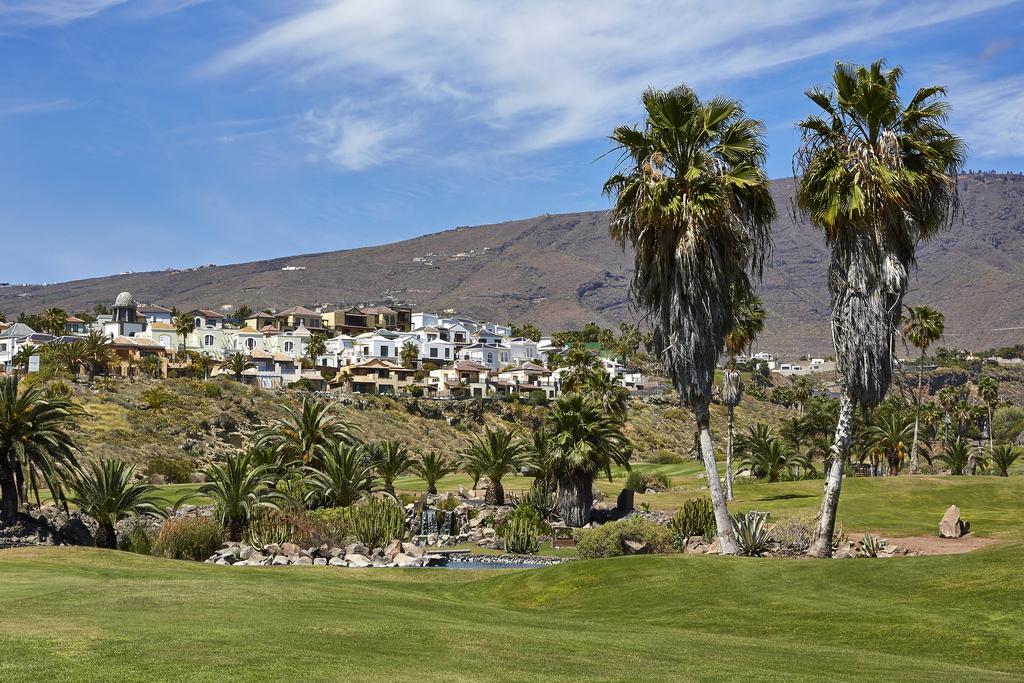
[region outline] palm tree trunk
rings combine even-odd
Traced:
[[[485,503],[489,505],[499,506],[503,506],[505,502],[504,495],[504,490],[500,480],[498,481],[491,480],[485,494]]]
[[[558,479],[558,505],[563,522],[570,527],[577,528],[582,527],[590,521],[593,503],[593,482],[589,476],[578,474]]]
[[[817,527],[814,540],[809,551],[810,555],[818,557],[830,557],[832,550],[832,543],[845,463],[848,453],[855,403],[852,397],[844,393],[840,401],[839,417],[831,452],[832,459],[827,477],[824,495],[818,517]]]
[[[241,541],[242,539],[243,525],[241,517],[229,517],[226,526],[226,533],[229,541]]]
[[[117,543],[116,532],[113,525],[107,522],[100,522],[95,539],[95,543],[97,548],[117,549]]]
[[[700,448],[705,467],[708,487],[710,493],[716,520],[716,526],[722,554],[732,555],[738,552],[730,517],[717,468],[717,463],[714,455],[710,425],[709,407],[707,403],[701,403],[694,406],[694,410],[699,433]]]
[[[917,451],[918,449],[919,433],[920,415],[923,396],[923,381],[924,351],[922,350],[919,367],[919,374],[916,400],[914,430],[910,460],[911,474],[918,474],[918,469]]]
[[[993,410],[991,404],[988,407],[988,429],[990,452],[994,447],[994,438],[992,420],[993,422]]]
[[[726,501],[733,501],[733,459],[734,437],[734,406],[728,405],[728,412],[727,443],[726,466]]]
[[[0,506],[0,526],[12,524],[17,520],[18,506],[19,499],[18,494],[18,488],[12,470],[6,466],[0,468],[0,495],[2,506]]]

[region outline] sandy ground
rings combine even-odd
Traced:
[[[925,555],[942,555],[961,554],[997,544],[997,539],[991,538],[980,538],[969,534],[957,539],[948,539],[935,536],[886,537],[889,544],[904,547],[921,553]]]

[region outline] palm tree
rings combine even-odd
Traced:
[[[985,375],[978,380],[978,395],[985,404],[987,411],[987,429],[989,437],[989,445],[990,451],[994,446],[994,439],[992,427],[993,412],[999,403],[999,381],[990,375]]]
[[[105,334],[97,330],[91,330],[83,341],[85,346],[84,355],[90,383],[97,373],[102,371],[112,363],[116,357],[111,347],[111,341]]]
[[[750,348],[757,336],[763,331],[766,317],[766,312],[761,299],[745,289],[739,289],[734,292],[736,299],[732,302],[733,318],[732,328],[725,337],[725,349],[728,355],[728,363],[723,375],[722,399],[727,408],[726,490],[725,494],[728,501],[733,500],[733,479],[734,423],[735,409],[741,401],[743,388],[740,379],[740,375],[736,368],[736,356]]]
[[[932,344],[940,339],[944,332],[944,317],[941,312],[929,306],[907,306],[907,313],[903,319],[902,333],[905,339],[920,351],[918,374],[918,384],[915,403],[915,412],[914,431],[910,459],[911,474],[916,474],[918,470],[917,452],[918,448],[920,422],[923,397],[923,382],[924,364],[927,350]]]
[[[855,404],[871,408],[881,403],[891,383],[894,334],[899,322],[909,269],[915,265],[915,245],[944,229],[959,212],[956,178],[966,159],[965,144],[943,126],[949,110],[943,86],[920,88],[905,108],[898,93],[902,69],[887,69],[883,59],[867,67],[837,63],[831,92],[811,88],[806,94],[824,113],[809,116],[798,124],[803,138],[793,164],[799,177],[794,203],[823,234],[832,251],[829,273],[829,288],[832,300],[832,332],[842,393],[832,458],[811,555],[829,556]]]
[[[309,489],[306,499],[307,504],[337,507],[348,507],[377,490],[378,486],[371,459],[367,457],[366,446],[336,444],[326,450],[318,468],[310,467],[304,468]]]
[[[303,397],[300,409],[296,410],[286,406],[284,416],[273,420],[269,426],[258,433],[255,445],[260,448],[270,448],[279,454],[283,461],[297,461],[305,465],[318,465],[324,452],[338,444],[354,445],[357,441],[352,428],[335,414],[328,402]]]
[[[877,416],[872,425],[868,427],[865,434],[866,440],[870,447],[885,459],[888,465],[889,474],[897,475],[906,456],[906,443],[911,440],[913,431],[911,421],[896,411],[888,411]]]
[[[766,479],[770,483],[777,482],[782,474],[801,469],[814,471],[809,458],[791,446],[769,430],[766,435],[752,426],[750,436],[742,436],[738,439],[739,453],[738,462],[740,472],[749,471],[754,477]]]
[[[65,332],[65,327],[68,315],[64,310],[56,307],[49,307],[43,315],[43,319],[44,323],[43,330],[56,337],[63,336]]]
[[[598,369],[591,374],[585,386],[584,394],[601,405],[602,409],[610,416],[624,423],[627,416],[630,393],[628,389],[622,385],[608,372],[602,369]]]
[[[961,475],[974,472],[970,469],[973,460],[976,467],[983,469],[987,466],[987,460],[983,457],[979,457],[968,440],[960,436],[956,436],[946,444],[942,453],[938,455],[936,459],[950,469],[951,475]]]
[[[18,375],[3,378],[0,384],[0,526],[14,523],[23,504],[27,502],[26,476],[37,493],[36,482],[40,478],[50,491],[59,491],[61,481],[69,471],[77,467],[75,451],[79,448],[70,432],[77,424],[80,411],[70,400],[49,397],[41,387],[33,386],[20,391]]]
[[[11,358],[11,365],[16,370],[22,369],[27,373],[31,357],[36,354],[36,346],[31,344],[26,344],[21,346],[17,352]]]
[[[236,352],[227,358],[222,368],[232,373],[237,381],[241,382],[243,373],[248,369],[255,367],[250,357],[240,352]]]
[[[223,464],[213,464],[206,471],[207,481],[197,490],[197,494],[211,499],[216,507],[216,514],[224,526],[228,541],[240,541],[245,529],[256,510],[262,508],[279,510],[279,503],[289,500],[285,494],[274,489],[275,473],[271,464],[255,464],[251,451],[230,455]]]
[[[564,369],[561,374],[561,390],[567,393],[583,392],[597,372],[602,372],[597,355],[593,353],[580,344],[569,349],[566,353],[563,365]]]
[[[414,462],[404,444],[398,441],[391,440],[372,444],[369,448],[374,467],[383,484],[383,489],[386,493],[395,494],[394,481],[408,471],[412,466]]]
[[[99,526],[95,541],[97,547],[117,549],[116,523],[131,516],[167,517],[165,513],[157,504],[154,495],[156,487],[147,483],[134,481],[135,475],[134,469],[117,459],[91,463],[86,470],[76,473],[67,480],[72,495],[67,499],[84,513],[95,519]]]
[[[437,482],[446,476],[457,471],[457,467],[452,461],[435,451],[430,451],[419,460],[412,463],[411,468],[427,485],[427,494],[437,494]]]
[[[1004,477],[1009,477],[1009,469],[1015,461],[1019,458],[1021,453],[1019,449],[1011,445],[1006,444],[1002,445],[990,447],[989,458],[998,469],[999,476]]]
[[[306,353],[311,362],[316,365],[317,359],[327,353],[326,338],[323,334],[318,333],[314,333],[311,337],[307,345]]]
[[[209,379],[210,374],[216,362],[213,357],[204,353],[190,352],[190,363],[192,371],[201,374],[204,379]]]
[[[501,428],[494,430],[487,426],[483,435],[476,435],[462,456],[460,465],[463,470],[472,476],[486,476],[489,482],[484,501],[489,505],[501,506],[505,504],[504,491],[501,480],[505,476],[516,471],[521,467],[529,463],[524,446],[516,437],[514,432]]]
[[[187,344],[188,336],[194,332],[196,328],[195,324],[195,320],[189,313],[180,313],[173,318],[172,323],[178,336],[181,340],[178,351],[183,352],[187,350]]]
[[[709,412],[715,369],[726,336],[732,327],[734,291],[751,288],[751,275],[759,277],[770,243],[770,226],[776,213],[763,166],[766,153],[763,123],[747,118],[740,102],[721,97],[703,101],[687,86],[665,92],[649,89],[641,97],[647,116],[643,129],[621,126],[610,136],[622,153],[619,171],[604,184],[605,193],[614,197],[609,233],[623,248],[628,242],[634,249],[635,266],[630,287],[631,300],[648,316],[654,349],[661,353],[681,402],[694,412],[722,553],[735,554],[737,548],[713,450]]]
[[[153,354],[148,354],[143,356],[140,362],[140,368],[142,372],[146,374],[149,378],[154,379],[159,375],[162,374],[161,361],[159,357]]]
[[[568,394],[558,399],[549,414],[547,427],[550,434],[552,467],[558,487],[558,501],[561,518],[569,527],[581,527],[589,523],[593,504],[593,486],[596,476],[602,471],[611,482],[611,467],[618,464],[629,470],[630,444],[622,430],[622,423],[616,418],[606,413],[596,401],[577,394]]]
[[[400,354],[400,360],[404,368],[414,368],[416,363],[419,358],[419,347],[411,341],[406,341],[403,345]]]
[[[544,426],[533,431],[531,438],[524,442],[524,448],[529,461],[529,466],[530,473],[535,479],[533,486],[544,492],[554,492],[557,488],[557,480],[555,471],[554,446],[550,433]]]

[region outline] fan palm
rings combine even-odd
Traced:
[[[63,336],[65,332],[65,327],[68,315],[64,310],[56,307],[50,307],[44,312],[43,317],[44,325],[43,330],[54,336]]]
[[[461,457],[460,467],[471,476],[486,476],[489,482],[484,501],[490,505],[504,505],[505,501],[502,478],[529,463],[524,445],[516,438],[515,432],[501,428],[493,429],[486,427],[484,434],[475,436]]]
[[[943,450],[935,459],[950,469],[950,474],[957,475],[972,473],[972,461],[977,468],[984,469],[987,465],[987,460],[983,456],[979,457],[971,443],[966,439],[960,436],[956,436],[948,442]]]
[[[233,374],[236,380],[241,381],[243,373],[248,369],[255,367],[250,357],[240,352],[235,352],[226,359],[223,369]]]
[[[588,397],[600,404],[605,413],[621,422],[625,422],[627,414],[630,394],[629,390],[618,382],[611,374],[603,369],[599,369],[591,373],[585,387],[584,394]]]
[[[118,459],[90,463],[85,470],[74,473],[67,481],[71,494],[67,499],[99,524],[95,542],[97,547],[117,549],[116,522],[132,516],[166,517],[165,513],[158,505],[155,497],[156,487],[147,483],[135,481],[135,470]]]
[[[647,119],[642,129],[622,125],[610,137],[622,153],[619,171],[608,179],[603,190],[614,198],[609,231],[623,248],[627,243],[634,248],[635,266],[630,286],[630,298],[648,316],[654,349],[661,353],[681,402],[694,410],[722,552],[733,555],[737,549],[712,447],[709,410],[715,367],[726,336],[732,327],[734,291],[751,289],[751,274],[758,276],[770,246],[770,226],[776,211],[762,167],[766,153],[761,122],[746,117],[740,102],[720,97],[703,101],[688,87],[682,86],[667,92],[650,89],[641,96]]]
[[[411,468],[427,485],[427,494],[437,494],[437,482],[446,476],[457,471],[457,467],[452,461],[435,451],[430,451],[419,460],[412,463]]]
[[[368,455],[365,446],[357,445],[336,444],[325,451],[322,459],[318,467],[304,467],[309,488],[306,504],[322,505],[334,507],[348,507],[377,490],[379,486],[374,474],[374,468]]]
[[[523,443],[525,452],[529,459],[529,471],[535,479],[534,486],[543,491],[550,492],[556,490],[557,482],[554,467],[554,446],[548,430],[543,427],[533,431],[531,438]]]
[[[197,494],[210,498],[216,506],[216,513],[225,530],[228,540],[239,542],[245,529],[256,510],[262,508],[279,510],[279,503],[287,502],[287,496],[273,488],[275,473],[271,465],[254,463],[252,452],[241,452],[229,456],[223,464],[213,464],[206,472],[207,481],[198,489]]]
[[[561,377],[561,390],[567,393],[584,391],[586,387],[593,377],[600,369],[598,356],[582,346],[578,345],[571,348],[566,352]]]
[[[391,440],[392,441],[384,441],[373,444],[369,447],[374,468],[382,482],[384,491],[391,494],[395,494],[394,482],[411,468],[414,462],[405,445],[400,442]]]
[[[310,361],[315,365],[318,358],[327,354],[326,337],[322,334],[318,333],[314,333],[311,337],[307,345],[306,354]]]
[[[811,555],[829,556],[855,404],[873,407],[882,401],[891,383],[893,341],[918,243],[939,233],[959,212],[956,178],[966,159],[965,144],[943,126],[949,111],[943,86],[921,88],[904,108],[899,92],[902,69],[887,69],[883,59],[867,67],[838,63],[835,68],[831,92],[811,88],[806,95],[823,111],[798,123],[803,138],[793,164],[799,177],[794,203],[822,233],[832,252],[828,281],[832,302],[832,329],[842,393],[832,458]]]
[[[83,341],[85,346],[84,355],[90,383],[97,373],[102,371],[117,358],[111,346],[111,340],[103,333],[97,330],[91,330]]]
[[[941,338],[944,332],[944,317],[941,312],[929,306],[908,306],[903,321],[902,334],[907,341],[920,351],[918,374],[918,383],[915,404],[915,413],[914,432],[911,450],[910,461],[911,473],[916,474],[918,470],[918,463],[917,456],[922,405],[923,399],[923,380],[925,356],[929,347]]]
[[[814,471],[809,458],[792,447],[773,433],[752,435],[750,439],[742,436],[739,440],[739,456],[737,460],[740,472],[749,471],[754,477],[767,479],[768,482],[777,482],[784,473],[800,469]]]
[[[273,420],[269,426],[258,433],[255,446],[259,448],[269,448],[281,455],[283,461],[300,462],[304,465],[318,465],[324,452],[338,444],[352,445],[357,442],[352,428],[335,414],[330,404],[324,401],[304,397],[298,411],[286,406],[284,416]]]
[[[560,515],[565,524],[572,527],[582,527],[589,522],[593,504],[593,484],[597,475],[602,472],[612,481],[611,467],[618,464],[629,470],[630,445],[619,420],[605,412],[600,404],[593,400],[577,394],[570,394],[559,398],[549,413],[547,426],[550,436],[552,470],[558,485],[558,499]]]
[[[20,390],[20,379],[16,375],[4,378],[0,384],[0,526],[15,522],[19,511],[26,501],[29,485],[38,492],[37,481],[41,480],[50,491],[59,491],[61,481],[68,471],[77,467],[75,453],[78,448],[70,432],[77,424],[81,411],[70,400],[48,396],[40,386],[33,386]]]
[[[728,355],[728,363],[723,375],[722,400],[727,407],[726,487],[726,500],[733,500],[733,479],[734,427],[735,409],[741,401],[743,389],[739,372],[736,369],[736,356],[750,348],[756,338],[764,329],[766,314],[762,300],[743,287],[734,291],[735,300],[732,302],[733,320],[732,328],[725,337],[725,349]]]
[[[989,452],[989,460],[998,470],[999,477],[1009,477],[1009,469],[1013,464],[1021,455],[1020,449],[1011,445],[1006,444],[992,447]]]

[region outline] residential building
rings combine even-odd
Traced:
[[[344,393],[384,395],[395,395],[403,393],[416,384],[414,378],[415,370],[403,367],[396,363],[380,358],[368,358],[346,367],[338,373],[330,383],[332,387],[340,388]]]
[[[313,333],[324,333],[328,331],[325,325],[321,314],[301,306],[295,306],[280,312],[276,316],[280,323],[277,327],[283,331],[292,331],[301,327]]]
[[[190,312],[194,319],[194,323],[197,331],[202,330],[223,329],[225,318],[222,314],[212,310],[201,309]]]
[[[151,356],[157,358],[160,377],[166,378],[168,370],[168,350],[158,342],[143,336],[128,337],[124,336],[117,336],[111,342],[111,349],[116,359],[109,367],[111,372],[123,377],[130,377],[138,375],[144,359]]]
[[[493,373],[511,363],[511,354],[508,346],[503,344],[484,344],[478,343],[470,345],[459,350],[458,355],[460,360],[472,361],[484,366]]]
[[[158,323],[172,324],[173,320],[173,314],[171,310],[158,305],[148,304],[150,305],[139,305],[137,308],[137,313],[146,320],[149,324]]]
[[[432,394],[438,397],[463,398],[484,397],[494,393],[495,389],[492,385],[490,377],[490,371],[488,367],[470,360],[460,360],[448,366],[430,371],[428,377],[428,388]]]
[[[83,320],[75,316],[68,316],[65,321],[65,333],[71,335],[86,335],[88,332],[88,324]]]
[[[353,337],[376,329],[369,323],[369,316],[356,306],[345,310],[339,310],[321,314],[322,325],[328,330]]]
[[[261,331],[268,327],[275,331],[280,329],[280,321],[276,315],[264,312],[260,312],[244,320],[245,326]]]
[[[137,304],[130,292],[121,292],[115,299],[109,321],[100,322],[101,330],[111,339],[121,336],[131,337],[145,331],[148,323],[145,319],[138,315]]]

